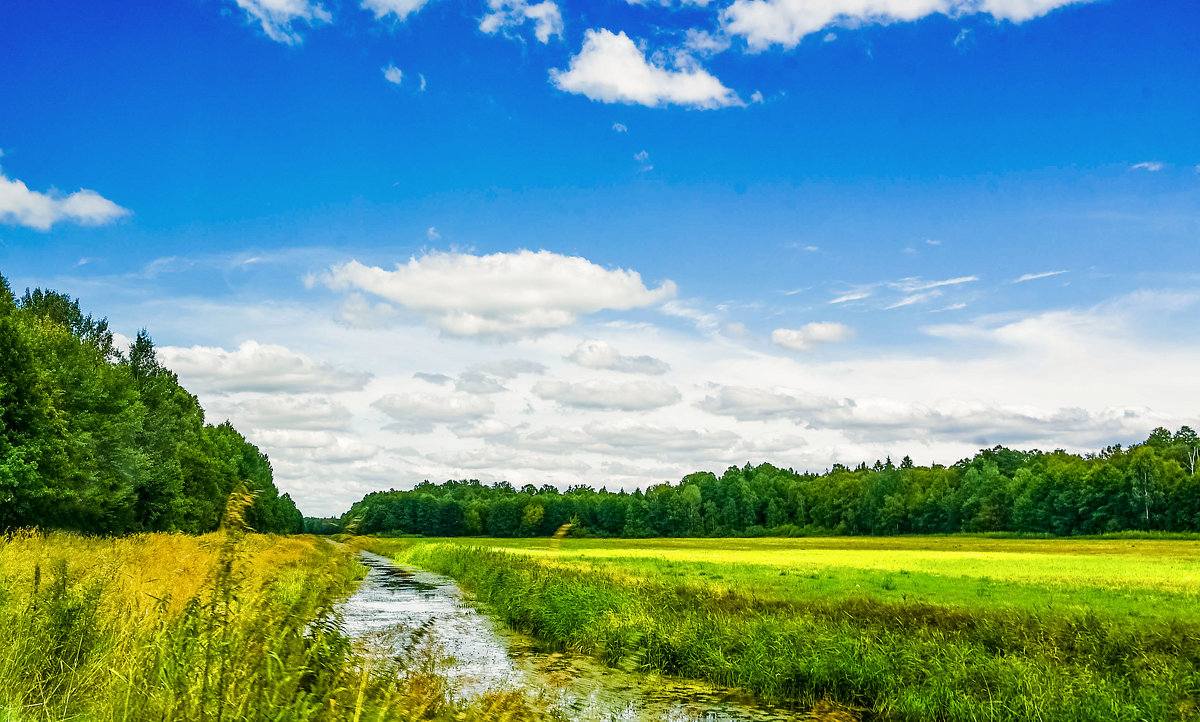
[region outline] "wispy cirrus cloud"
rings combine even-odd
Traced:
[[[1027,273],[1009,282],[1013,284],[1019,283],[1051,277],[1068,273],[1066,270],[1055,270],[1057,271],[1052,271],[1037,273]]]

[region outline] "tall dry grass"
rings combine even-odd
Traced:
[[[106,722],[145,720],[225,721],[230,720],[510,720],[539,718],[540,713],[518,694],[496,693],[465,704],[453,700],[433,670],[368,665],[341,630],[335,612],[336,602],[350,592],[365,572],[349,551],[312,537],[277,537],[250,533],[242,526],[235,499],[222,532],[201,536],[149,534],[118,538],[87,537],[59,532],[20,531],[0,537],[0,721],[80,720]]]

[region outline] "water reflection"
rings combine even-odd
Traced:
[[[608,668],[587,657],[548,652],[532,638],[513,633],[474,609],[451,578],[399,566],[380,556],[363,552],[361,561],[371,569],[358,590],[341,609],[346,629],[369,653],[428,663],[431,652],[436,658],[436,667],[457,695],[470,696],[491,689],[520,687],[547,701],[567,719],[585,721],[756,722],[831,719],[825,716],[768,705],[733,690],[654,674],[633,673]]]

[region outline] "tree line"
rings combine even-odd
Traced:
[[[309,519],[306,528],[312,532],[402,533],[435,536],[484,535],[501,537],[550,535],[569,522],[574,533],[604,537],[870,535],[1006,532],[1068,536],[1132,531],[1200,532],[1200,476],[1196,473],[1200,444],[1195,431],[1185,425],[1176,433],[1156,428],[1145,442],[1125,448],[1115,444],[1096,454],[1012,450],[998,445],[952,465],[917,466],[906,456],[897,466],[890,459],[852,468],[837,464],[823,474],[803,473],[766,464],[729,468],[720,476],[707,472],[690,473],[677,484],[661,484],[630,492],[575,486],[563,491],[551,486],[517,488],[507,482],[486,485],[477,480],[423,482],[411,490],[369,493],[338,519]]]
[[[245,520],[259,532],[293,533],[302,530],[302,516],[288,494],[280,495],[274,484],[269,459],[228,423],[207,425],[200,404],[159,361],[150,336],[143,329],[127,350],[117,348],[106,319],[83,314],[79,301],[59,292],[36,289],[15,297],[7,280],[0,274],[0,530],[29,527],[72,529],[88,533],[119,534],[146,531],[206,532],[218,527],[227,497],[241,486],[255,495]]]

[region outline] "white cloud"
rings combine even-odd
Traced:
[[[694,455],[722,455],[730,449],[742,443],[742,438],[732,431],[686,428],[624,420],[613,422],[593,422],[578,428],[548,428],[512,438],[510,443],[523,448],[559,455],[582,451],[598,453],[619,453],[622,458],[661,457],[664,453]]]
[[[1131,169],[1138,170],[1144,170],[1150,172],[1159,172],[1165,168],[1165,163],[1158,161],[1147,161],[1138,163],[1131,166]]]
[[[667,383],[656,381],[611,382],[593,380],[574,383],[559,381],[539,381],[533,388],[533,393],[541,398],[557,402],[562,405],[576,408],[633,411],[656,409],[676,403],[682,398],[677,388]]]
[[[291,27],[294,22],[302,21],[311,26],[320,23],[331,23],[332,17],[321,4],[305,0],[236,0],[238,6],[244,10],[251,19],[258,21],[269,38],[278,42],[289,44],[296,44],[302,41],[302,37]]]
[[[455,381],[456,390],[464,393],[484,395],[503,392],[509,389],[493,376],[476,371],[465,371]]]
[[[423,372],[418,372],[413,374],[413,378],[419,379],[435,385],[445,385],[453,382],[453,378],[447,375],[443,374]]]
[[[1038,273],[1025,274],[1010,282],[1013,284],[1050,277],[1067,273],[1069,272],[1065,270],[1056,270],[1058,271],[1053,271]]]
[[[366,297],[359,293],[352,293],[347,296],[338,309],[335,315],[338,322],[348,327],[364,329],[385,327],[392,322],[396,315],[396,310],[388,304],[381,302],[372,304]]]
[[[623,269],[606,269],[579,257],[569,257],[545,251],[522,251],[479,256],[461,253],[432,253],[414,258],[390,271],[352,261],[335,266],[320,280],[335,290],[355,289],[373,293],[421,315],[447,335],[510,338],[571,326],[580,315],[606,310],[626,310],[659,304],[675,296],[675,283],[665,280],[658,288],[646,288],[637,272]]]
[[[361,7],[374,13],[375,17],[380,20],[392,14],[398,22],[403,22],[411,15],[421,10],[430,0],[362,0]]]
[[[234,352],[218,347],[193,346],[189,348],[165,346],[157,350],[165,366],[176,372],[189,386],[193,384],[202,389],[220,392],[256,391],[260,392],[342,390],[361,389],[372,376],[367,373],[352,372],[326,362],[318,362],[305,355],[279,345],[260,344],[254,341],[245,341]]]
[[[487,374],[504,379],[513,379],[523,374],[538,375],[544,374],[547,369],[545,365],[537,362],[523,359],[508,359],[508,360],[484,362],[472,365],[468,370]]]
[[[714,55],[723,52],[729,48],[731,43],[729,37],[719,33],[712,33],[700,29],[690,28],[686,31],[683,44],[685,48],[703,57]]]
[[[9,178],[0,170],[0,222],[19,225],[44,231],[48,230],[56,223],[66,221],[89,225],[103,225],[127,215],[131,212],[104,198],[94,191],[82,189],[64,197],[54,192],[44,193],[30,190],[22,181]]]
[[[209,410],[208,419],[210,423],[230,419],[239,429],[256,431],[285,429],[300,430],[343,430],[349,427],[352,417],[350,410],[339,402],[325,397],[308,394],[285,394],[274,393],[267,395],[256,395],[233,402],[227,397],[216,397],[207,401],[205,405]]]
[[[787,48],[795,47],[806,36],[823,31],[831,26],[852,28],[864,25],[914,21],[933,14],[943,14],[955,17],[973,14],[987,14],[998,20],[1021,22],[1044,15],[1057,8],[1093,0],[736,0],[720,14],[723,28],[729,34],[744,37],[751,50],[760,51],[777,44]]]
[[[799,351],[810,351],[826,343],[841,342],[849,339],[853,334],[853,329],[843,324],[834,322],[813,322],[805,325],[798,329],[776,329],[772,332],[771,339],[774,344],[789,349]]]
[[[840,295],[829,301],[828,304],[839,304],[866,299],[872,295],[870,291],[864,290],[855,290]]]
[[[634,159],[639,162],[644,163],[649,159],[649,155],[647,151],[643,150],[634,154]]]
[[[783,418],[792,418],[799,414],[826,410],[851,403],[847,400],[839,401],[822,396],[794,390],[778,390],[731,385],[717,385],[715,392],[700,402],[699,408],[716,415],[730,416],[740,421],[762,421]]]
[[[915,292],[979,281],[979,277],[973,275],[934,281],[929,281],[916,277],[908,277],[886,284],[891,288],[905,292]]]
[[[662,375],[669,371],[670,367],[665,361],[651,356],[624,356],[608,343],[596,340],[581,342],[566,359],[586,368],[617,371],[627,373],[653,375]]]
[[[742,422],[788,420],[810,429],[823,430],[835,429],[853,439],[861,441],[889,441],[935,436],[983,446],[1000,441],[1007,443],[1022,443],[1052,435],[1060,439],[1077,436],[1088,439],[1101,439],[1121,433],[1130,416],[1125,410],[1107,410],[1097,414],[1078,408],[1041,409],[952,399],[927,403],[884,397],[869,397],[857,399],[836,399],[794,389],[775,389],[731,386],[720,386],[700,403],[700,409],[719,416],[730,416]]]
[[[910,294],[884,307],[884,310],[890,310],[920,303],[942,296],[942,291],[932,290],[919,293]]]
[[[548,43],[551,37],[563,37],[563,21],[560,9],[553,1],[547,0],[532,5],[522,0],[488,0],[489,12],[480,19],[479,29],[488,34],[494,34],[503,30],[520,27],[528,20],[533,21],[535,37],[542,43]]]
[[[735,93],[706,71],[688,54],[681,52],[675,54],[670,63],[649,60],[625,33],[614,34],[606,29],[586,31],[582,51],[570,59],[568,70],[552,69],[550,73],[551,82],[562,91],[584,95],[593,100],[609,103],[639,104],[650,107],[672,104],[703,109],[711,109],[743,104]]]
[[[392,418],[390,429],[420,433],[431,431],[435,424],[443,424],[469,422],[483,418],[493,411],[494,406],[488,399],[465,393],[458,392],[449,394],[405,393],[387,395],[373,402],[371,406]]]
[[[946,323],[900,338],[873,334],[825,361],[820,354],[764,352],[760,339],[736,339],[720,310],[700,333],[664,318],[582,320],[580,327],[540,334],[501,349],[403,323],[366,331],[340,326],[319,306],[329,300],[312,295],[302,303],[254,305],[232,297],[227,303],[173,298],[150,303],[131,291],[129,306],[109,306],[110,317],[125,330],[145,324],[167,338],[227,338],[232,328],[253,338],[289,339],[287,346],[313,359],[339,359],[375,373],[367,388],[309,393],[207,392],[182,379],[201,399],[213,422],[227,418],[270,454],[280,489],[291,493],[306,512],[337,513],[369,491],[461,476],[469,464],[485,482],[507,478],[515,484],[600,484],[630,488],[751,461],[812,470],[909,454],[919,463],[956,461],[996,442],[1021,448],[1091,450],[1144,438],[1153,426],[1193,425],[1200,389],[1194,370],[1200,335],[1191,321],[1200,305],[1200,292],[1187,288],[1174,293],[1131,294],[1091,307],[974,318],[965,311],[935,316]],[[581,367],[568,358],[586,339],[599,339],[634,358],[644,354],[669,360],[672,368],[658,376],[632,376]],[[654,389],[595,387],[595,380],[662,382]],[[889,301],[902,295],[882,281],[871,286],[876,296]],[[969,284],[935,287],[949,299]],[[427,432],[409,442],[394,430]],[[402,401],[371,407],[372,400],[395,396]],[[657,406],[643,400],[657,393],[670,404]],[[479,381],[484,394],[459,391]],[[939,283],[948,276],[896,284]]]
[[[402,71],[393,64],[389,64],[389,65],[381,69],[387,82],[397,85],[402,84],[403,75]]]
[[[427,230],[426,234],[429,241],[436,241],[441,239],[442,237],[439,231],[434,226],[430,226]]]
[[[617,122],[612,125],[612,130],[618,133],[628,133],[628,128],[624,124]]]

